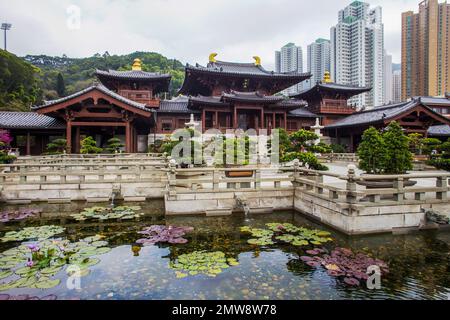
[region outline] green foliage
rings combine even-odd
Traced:
[[[49,143],[46,148],[47,148],[47,154],[62,154],[67,147],[67,141],[68,140],[60,138],[62,139],[56,139]]]
[[[10,164],[14,162],[17,158],[17,157],[13,155],[9,155],[3,152],[0,152],[0,164]]]
[[[103,149],[96,146],[96,141],[90,136],[87,137],[81,141],[81,146],[80,153],[83,154],[98,154],[102,152],[104,150]]]
[[[307,146],[307,142],[313,141],[318,139],[319,138],[314,132],[302,129],[301,130],[291,133],[289,137],[292,145],[294,149],[295,148],[299,151],[302,147],[306,148]]]
[[[418,133],[412,133],[408,135],[409,141],[409,147],[411,152],[415,154],[421,154],[423,147],[423,135]]]
[[[426,138],[422,140],[423,148],[423,153],[427,155],[431,155],[434,150],[438,151],[440,146],[442,142],[439,139],[435,138]]]
[[[40,71],[39,69],[8,52],[0,49],[0,110],[15,111],[29,111],[31,105],[41,100],[42,93],[39,87],[39,82],[37,76]]]
[[[440,150],[440,154],[431,155],[428,164],[434,166],[439,169],[444,169],[442,170],[450,171],[450,137],[447,141],[439,145],[435,144],[437,150]]]
[[[91,57],[85,58],[52,57],[44,55],[35,56],[29,55],[24,58],[28,62],[38,67],[42,70],[40,77],[45,97],[53,96],[57,85],[58,73],[63,74],[66,87],[66,94],[71,94],[83,89],[90,85],[95,79],[94,73],[96,69],[109,70],[131,70],[131,65],[134,59],[138,58],[142,60],[144,71],[154,72],[169,73],[173,76],[169,94],[173,96],[181,86],[184,80],[184,66],[180,61],[173,59],[169,59],[157,53],[151,52],[136,52],[125,55],[110,55],[107,51],[103,55],[97,54]]]
[[[313,153],[309,152],[289,152],[285,154],[280,158],[281,162],[289,162],[294,160],[297,159],[300,161],[301,166],[303,166],[313,170],[326,171],[330,169],[326,166],[320,163],[318,159]]]
[[[120,151],[124,146],[120,139],[116,138],[112,138],[107,141],[107,147],[106,149],[109,153],[113,153],[120,152]]]
[[[56,85],[56,89],[55,89],[59,97],[64,97],[66,92],[65,84],[64,79],[61,73],[58,73]]]
[[[362,140],[358,148],[357,153],[360,160],[359,164],[359,168],[371,174],[379,174],[383,171],[384,165],[386,161],[386,148],[384,140],[382,136],[378,130],[373,127],[371,127],[363,133]]]
[[[383,138],[385,143],[386,153],[386,160],[384,168],[384,172],[388,174],[403,174],[410,170],[413,168],[412,161],[412,154],[409,149],[409,139],[404,133],[402,127],[395,121],[390,123],[383,134]]]
[[[395,121],[389,124],[382,135],[377,129],[372,127],[366,130],[363,135],[362,140],[358,148],[357,153],[360,159],[359,167],[368,173],[373,174],[403,174],[412,169],[412,155],[410,151],[410,139],[404,133],[402,127]]]
[[[331,144],[331,146],[330,146],[334,154],[335,153],[346,153],[347,151],[345,147],[346,146],[344,146],[340,144]]]

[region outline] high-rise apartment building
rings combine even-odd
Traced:
[[[330,71],[330,40],[319,38],[312,44],[308,45],[307,54],[307,71],[311,73],[312,77],[310,80],[310,87],[314,86],[317,82],[322,80],[324,76],[325,72]]]
[[[389,104],[393,102],[393,95],[392,97],[393,91],[393,77],[392,60],[392,56],[387,54],[385,50],[384,59],[384,82],[383,87],[384,85],[384,104]]]
[[[444,96],[446,92],[450,91],[450,23],[450,4],[444,3],[439,4],[437,0],[426,0],[419,3],[419,12],[408,11],[402,14],[402,99],[405,100],[414,96]]]
[[[402,83],[401,70],[395,70],[394,72],[393,70],[392,84],[393,82],[392,91],[393,103],[398,103],[403,101],[402,97],[401,92]]]
[[[297,46],[293,43],[289,43],[282,47],[280,51],[275,51],[275,66],[276,72],[294,72],[303,73],[303,52],[301,47]],[[303,90],[303,83],[294,86],[283,91],[283,94],[288,95],[292,95],[297,93]]]
[[[338,24],[331,28],[331,76],[334,81],[339,84],[366,87],[372,87],[371,91],[352,98],[348,101],[359,107],[371,107],[384,104],[384,26],[382,22],[382,11],[381,7],[376,7],[371,9],[369,4],[359,1],[355,1],[338,13]]]

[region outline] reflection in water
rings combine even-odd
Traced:
[[[90,235],[103,234],[113,250],[99,257],[100,263],[91,267],[91,273],[82,279],[81,290],[68,290],[65,286],[65,272],[55,275],[62,280],[61,285],[44,291],[35,289],[14,289],[6,292],[16,295],[25,293],[39,296],[54,294],[60,298],[103,299],[392,299],[447,299],[450,289],[450,233],[422,232],[409,235],[394,236],[389,234],[368,236],[347,237],[303,218],[300,214],[286,212],[263,215],[254,215],[250,221],[246,221],[244,215],[210,218],[190,216],[180,217],[164,217],[161,202],[152,202],[142,206],[146,215],[135,221],[77,222],[69,218],[69,214],[81,212],[83,204],[38,206],[43,210],[40,219],[0,225],[0,237],[5,231],[18,230],[26,226],[61,224],[67,229],[63,237],[71,241],[77,241]],[[240,233],[240,227],[264,228],[270,222],[290,223],[299,226],[330,231],[335,241],[324,246],[329,249],[340,246],[384,260],[389,264],[390,273],[382,278],[382,289],[373,291],[362,287],[350,288],[330,276],[321,268],[311,268],[299,260],[305,249],[288,245],[261,247],[247,244],[248,235]],[[142,246],[135,243],[142,236],[136,233],[149,225],[191,226],[195,229],[184,237],[189,240],[187,244],[170,245],[166,244]],[[216,253],[221,272],[213,269],[205,273],[218,273],[211,276],[191,269],[193,275],[181,276],[174,271],[184,270],[185,265],[194,268],[202,267],[202,255],[195,255],[195,263],[189,260],[193,252]],[[0,252],[15,247],[18,243],[0,243]],[[184,265],[171,268],[181,257]],[[228,261],[224,262],[221,254],[216,252],[222,252]]]

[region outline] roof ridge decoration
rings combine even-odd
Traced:
[[[135,58],[132,67],[132,71],[142,71],[142,60],[139,59],[139,58]]]

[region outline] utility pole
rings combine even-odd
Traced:
[[[7,31],[11,29],[12,25],[13,24],[7,23],[2,23],[1,27],[0,28],[2,30],[4,30],[4,50],[7,51]]]

